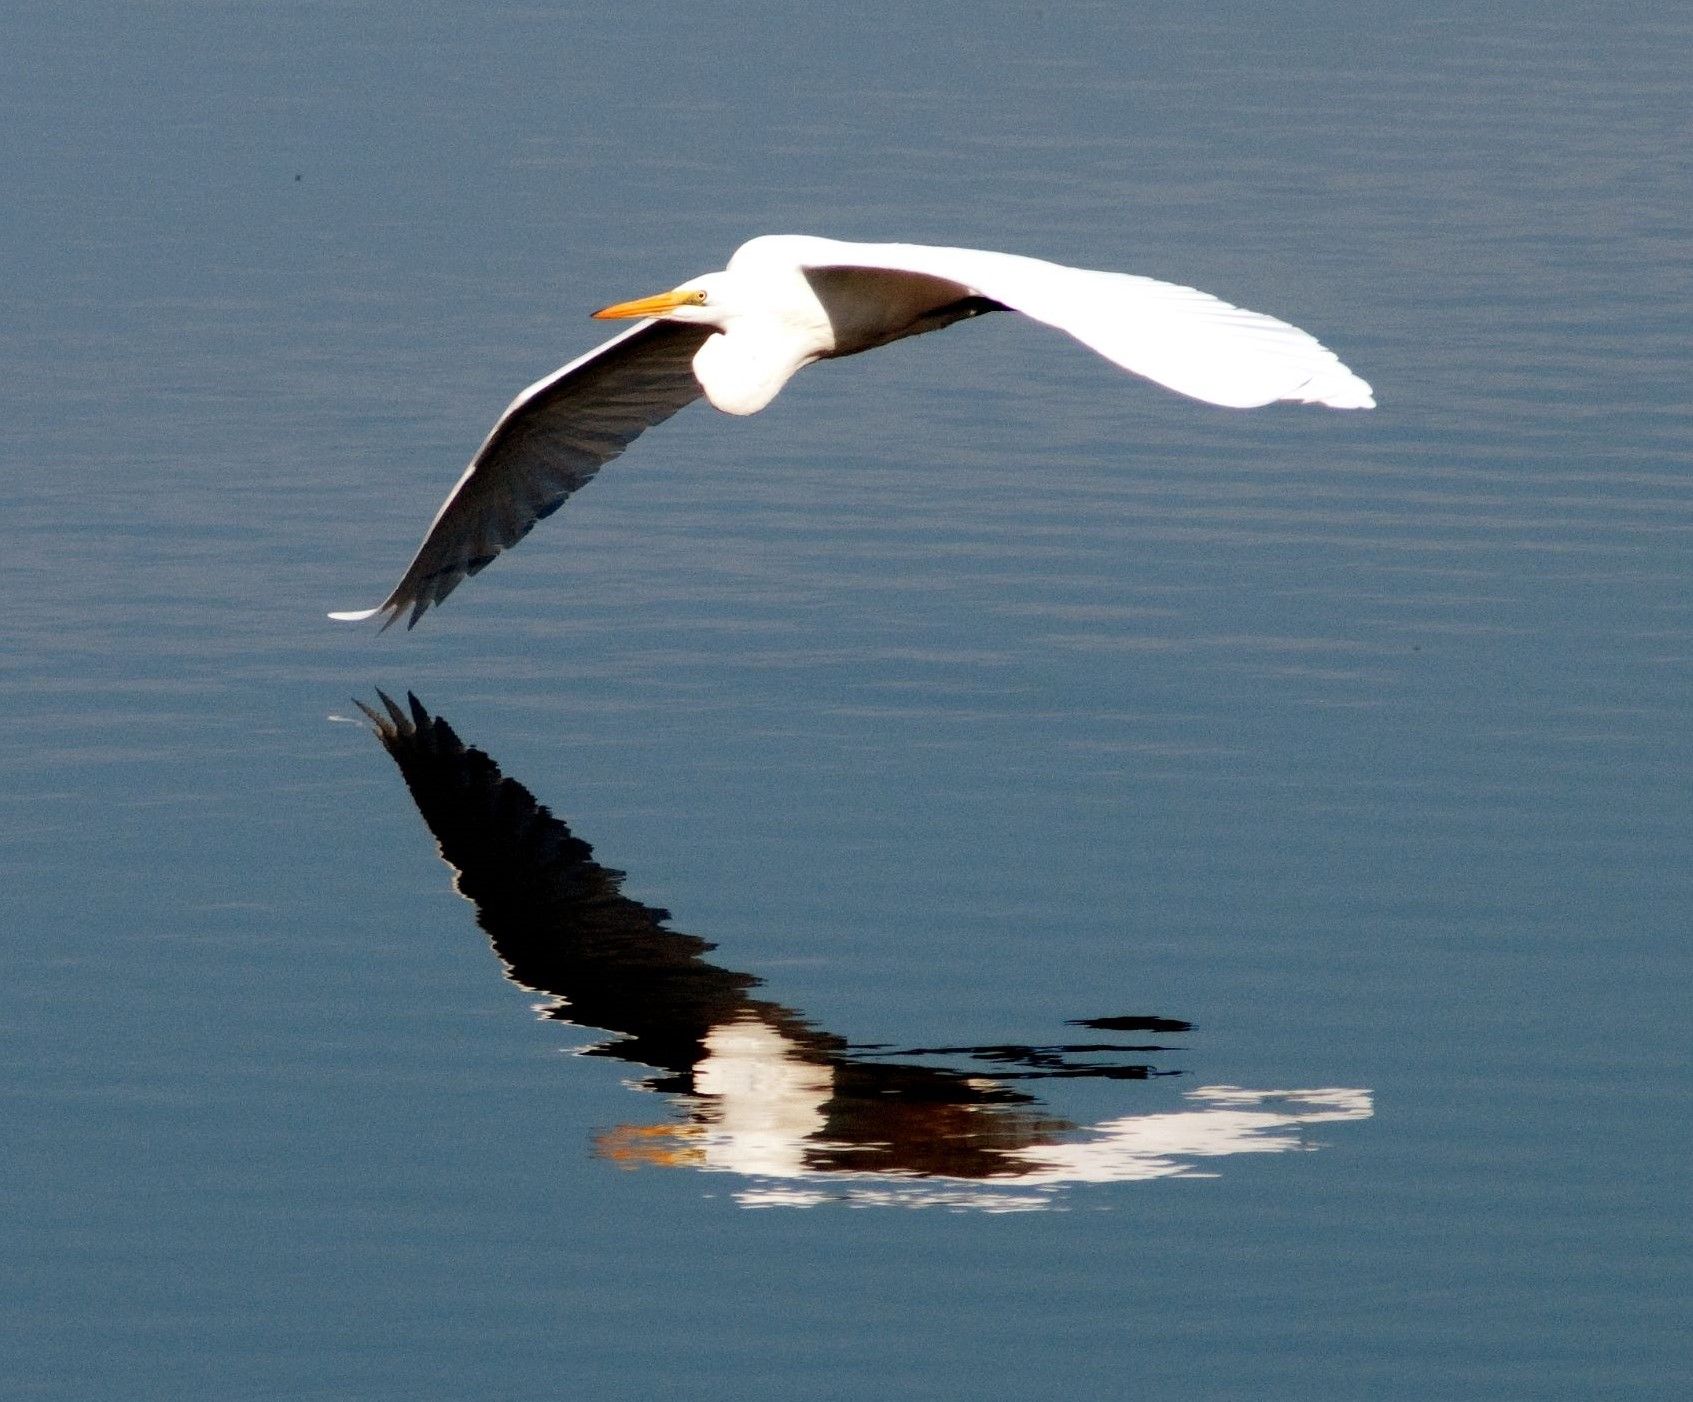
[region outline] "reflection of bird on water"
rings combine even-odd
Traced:
[[[784,1181],[851,1175],[858,1197],[904,1179],[1027,1185],[1192,1173],[1183,1156],[1295,1148],[1300,1123],[1369,1114],[1365,1092],[1290,1092],[1304,1107],[1291,1111],[1258,1104],[1279,1094],[1210,1087],[1194,1093],[1214,1108],[1129,1118],[1087,1131],[1049,1112],[1019,1085],[1070,1078],[1138,1080],[1165,1074],[1135,1057],[1169,1048],[1115,1041],[894,1049],[851,1045],[778,1003],[752,996],[760,980],[706,961],[711,943],[667,927],[668,913],[622,894],[622,873],[594,862],[590,846],[414,698],[404,709],[383,695],[383,709],[360,707],[371,718],[512,982],[553,999],[543,1016],[618,1034],[588,1052],[655,1068],[645,1087],[675,1096],[686,1122],[616,1129],[601,1137],[600,1152],[613,1160],[720,1168]],[[1186,1031],[1188,1023],[1157,1017],[1115,1017],[1079,1023],[1097,1032],[1157,1035]]]
[[[524,390],[507,408],[436,515],[413,561],[392,593],[375,609],[330,615],[353,621],[385,612],[388,624],[410,611],[409,625],[521,538],[639,435],[702,395],[724,413],[749,414],[764,408],[799,369],[816,361],[859,353],[989,312],[1013,310],[1066,332],[1117,365],[1205,403],[1243,409],[1285,400],[1344,408],[1373,408],[1372,389],[1308,333],[1275,318],[1242,309],[1191,288],[1125,274],[1085,270],[1005,253],[903,244],[862,244],[799,236],[764,236],[741,246],[723,271],[701,275],[668,292],[603,308],[596,318],[641,318],[638,325]]]

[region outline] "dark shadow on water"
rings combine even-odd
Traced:
[[[511,982],[549,998],[542,1017],[617,1034],[586,1052],[649,1067],[643,1088],[669,1095],[679,1118],[667,1124],[622,1126],[599,1136],[598,1153],[624,1164],[660,1164],[732,1171],[760,1183],[737,1195],[749,1205],[808,1205],[828,1198],[1010,1209],[1046,1206],[1056,1184],[1199,1175],[1194,1159],[1306,1147],[1301,1127],[1314,1121],[1365,1118],[1371,1113],[1368,1091],[1256,1091],[1204,1086],[1183,1098],[1194,1107],[1078,1125],[1043,1106],[1032,1088],[1056,1080],[1140,1081],[1181,1073],[1143,1059],[1176,1050],[1160,1040],[1068,1040],[1051,1043],[893,1047],[850,1043],[779,1003],[753,995],[762,980],[706,960],[712,943],[669,927],[670,913],[622,894],[623,873],[594,861],[592,847],[413,696],[404,708],[382,693],[380,707],[360,707],[374,724]],[[1131,1014],[1074,1020],[1092,1031],[1162,1038],[1191,1030],[1179,1019]]]

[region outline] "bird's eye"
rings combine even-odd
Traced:
[[[696,305],[702,305],[706,303],[708,299],[708,293],[704,290],[694,290],[689,297],[690,302]]]

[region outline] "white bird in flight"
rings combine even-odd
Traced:
[[[723,271],[699,275],[671,291],[594,311],[598,319],[640,318],[640,323],[523,390],[506,409],[438,511],[409,567],[390,595],[374,609],[329,615],[350,622],[386,614],[385,629],[409,609],[408,627],[550,514],[641,434],[704,394],[715,409],[744,416],[764,408],[795,372],[814,361],[858,353],[990,311],[1013,310],[1062,330],[1119,366],[1200,401],[1239,409],[1287,400],[1345,409],[1374,407],[1371,388],[1310,334],[1273,317],[1239,308],[1198,290],[1135,275],[1080,269],[1001,252],[904,244],[847,243],[814,236],[756,237],[738,248]]]

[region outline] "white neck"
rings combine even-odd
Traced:
[[[757,277],[737,277],[734,269],[710,277],[718,334],[709,337],[693,358],[693,369],[710,403],[720,411],[744,416],[763,409],[799,369],[835,351],[835,334],[828,314],[799,270],[782,270],[786,277],[763,269]]]

